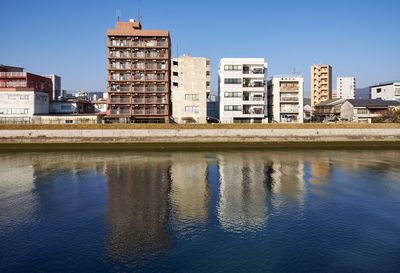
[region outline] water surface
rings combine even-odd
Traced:
[[[400,151],[309,151],[187,152],[60,152],[0,153],[0,272],[400,272]]]

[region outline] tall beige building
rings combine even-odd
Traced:
[[[313,107],[317,104],[332,98],[332,67],[329,65],[317,65],[315,64],[311,66],[310,76],[311,74],[311,106]]]
[[[205,58],[184,55],[178,58],[172,59],[171,80],[172,84],[171,88],[172,92],[171,98],[172,102],[172,116],[174,121],[178,123],[207,123],[207,95],[210,91],[210,61]]]

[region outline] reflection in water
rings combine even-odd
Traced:
[[[304,201],[304,193],[305,189],[304,180],[304,160],[301,158],[290,158],[286,155],[282,156],[276,156],[272,158],[272,169],[273,171],[271,175],[272,181],[272,192],[279,195],[284,196],[292,201],[297,202],[298,205],[302,205]]]
[[[378,224],[393,221],[394,217],[378,209],[388,204],[386,198],[376,206],[367,207],[370,201],[380,200],[380,195],[375,196],[377,192],[393,198],[386,187],[396,190],[396,183],[385,183],[381,181],[398,181],[400,176],[400,151],[303,151],[249,152],[193,153],[148,153],[120,152],[105,154],[101,152],[83,153],[2,153],[0,161],[0,244],[7,245],[11,260],[20,261],[14,257],[25,245],[31,245],[35,250],[41,242],[48,240],[48,234],[53,232],[52,238],[78,238],[75,244],[85,249],[87,237],[79,241],[82,231],[94,224],[87,219],[102,218],[102,222],[92,229],[102,231],[92,237],[98,240],[91,245],[101,245],[101,249],[92,251],[102,259],[107,256],[105,263],[131,265],[147,259],[154,261],[162,253],[175,253],[175,258],[198,246],[180,249],[178,254],[173,252],[182,244],[201,238],[198,243],[210,241],[204,249],[205,254],[215,246],[213,241],[225,236],[230,236],[227,240],[245,238],[254,234],[269,234],[270,229],[277,228],[276,236],[285,233],[286,223],[299,224],[293,220],[298,214],[299,210],[304,211],[308,208],[313,217],[301,219],[301,223],[289,232],[305,229],[297,238],[311,234],[307,229],[318,223],[323,232],[318,239],[321,243],[331,239],[323,237],[328,227],[338,225],[337,230],[344,230],[341,225],[348,220],[341,215],[348,213],[353,203],[366,203],[366,208],[361,212],[369,215],[361,219],[374,219],[378,216],[385,217],[373,227],[381,228]],[[338,208],[332,215],[333,223],[328,216],[324,222],[314,218],[324,218],[324,206],[316,206],[311,210],[313,203],[321,204],[327,194],[336,195],[328,204],[333,211],[334,202],[342,202],[346,205]],[[17,231],[28,226],[33,238],[19,237]],[[68,216],[67,224],[57,226],[58,220]],[[85,211],[89,214],[78,219],[79,210]],[[103,185],[103,191],[96,192],[96,183]],[[41,229],[47,221],[56,225],[54,231],[52,225]],[[371,220],[367,221],[369,230],[360,232],[371,232]],[[330,248],[324,246],[314,251],[325,251]],[[94,203],[84,197],[90,193]],[[123,271],[136,271],[134,266]],[[30,261],[29,255],[25,255],[25,260]],[[356,176],[362,177],[353,183]],[[367,182],[370,189],[362,184]],[[97,207],[92,212],[90,206]],[[267,247],[272,240],[262,246]],[[211,234],[216,237],[205,238]],[[219,249],[217,255],[224,252]],[[348,214],[350,219],[355,215]],[[316,198],[315,192],[320,193]]]
[[[245,154],[238,155],[233,153],[220,156],[219,164],[220,172],[220,199],[218,213],[221,227],[227,230],[235,231],[256,230],[260,228],[265,223],[267,215],[266,201],[267,197],[267,190],[264,184],[264,162],[257,157]]]
[[[170,170],[172,182],[170,196],[173,221],[177,227],[181,230],[190,228],[189,225],[198,225],[199,223],[203,223],[207,222],[208,212],[209,189],[206,178],[207,162],[203,154],[192,154],[178,153],[172,155],[171,159],[172,165]],[[186,233],[190,230],[186,230]]]
[[[126,261],[133,257],[149,255],[159,251],[165,250],[168,246],[170,241],[166,226],[168,215],[168,196],[170,188],[170,180],[169,175],[170,161],[162,156],[152,161],[152,158],[145,159],[132,157],[132,158],[127,157],[108,163],[106,167],[106,172],[108,187],[108,200],[107,219],[109,232],[107,237],[107,254],[115,260]]]

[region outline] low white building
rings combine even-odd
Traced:
[[[181,57],[172,59],[171,80],[171,87],[172,117],[175,122],[180,123],[207,123],[207,95],[210,91],[210,61],[206,58],[183,55]]]
[[[342,120],[353,122],[364,123],[372,123],[374,119],[379,118],[388,110],[392,108],[400,106],[400,101],[392,100],[368,99],[354,99],[350,100],[346,100],[341,106],[340,116]]]
[[[400,81],[391,81],[389,82],[381,83],[373,86],[372,85],[370,89],[371,99],[393,100],[395,100],[400,101]]]
[[[337,87],[336,92],[337,94],[336,98],[349,99],[354,99],[355,97],[356,81],[355,77],[337,77]]]
[[[268,123],[267,110],[267,88],[266,84],[267,74],[267,64],[263,58],[225,58],[220,60],[219,69],[219,84],[218,88],[219,100],[219,117],[221,123]]]
[[[273,76],[268,82],[268,114],[269,122],[290,123],[303,123],[304,121],[303,103],[304,89],[304,78],[300,76]]]
[[[0,89],[0,123],[5,123],[26,122],[30,120],[33,116],[38,115],[49,114],[49,98],[47,93],[40,92],[36,92],[32,89],[33,90],[21,91],[5,91]]]

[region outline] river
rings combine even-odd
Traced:
[[[332,150],[304,150],[171,152],[116,152],[110,151],[94,152],[28,152],[0,153],[0,272],[287,272],[400,272],[400,151]]]

